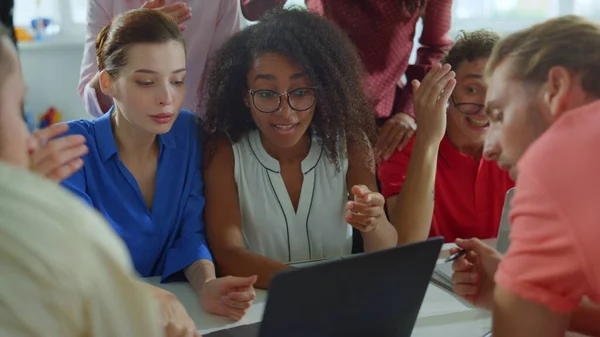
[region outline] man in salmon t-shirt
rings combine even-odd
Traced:
[[[455,292],[476,305],[493,309],[493,337],[548,336],[563,336],[569,330],[600,337],[600,174],[600,130],[600,25],[576,16],[564,16],[509,35],[497,45],[486,69],[488,80],[487,110],[492,122],[485,145],[495,148],[497,155],[494,159],[518,178],[511,216],[511,244],[504,258],[478,240],[457,240],[458,245],[473,252],[466,259],[462,258],[454,262]]]
[[[415,113],[419,122],[419,128],[415,136],[403,150],[395,152],[392,157],[380,164],[379,173],[383,194],[386,199],[391,222],[397,228],[399,244],[423,240],[430,236],[443,236],[446,241],[453,241],[458,237],[492,238],[497,235],[505,194],[515,184],[506,172],[502,171],[495,162],[482,158],[494,156],[492,149],[484,149],[484,141],[490,122],[483,109],[487,87],[483,80],[483,71],[493,47],[500,38],[497,34],[484,30],[462,33],[445,59],[447,65],[434,67],[421,84],[415,82]]]

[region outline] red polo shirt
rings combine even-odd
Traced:
[[[437,163],[434,209],[430,236],[443,236],[446,242],[454,242],[456,238],[468,238],[475,237],[483,239],[496,237],[498,232],[502,209],[506,192],[513,187],[514,183],[507,173],[499,168],[495,161],[491,162],[483,159],[476,161],[473,157],[460,153],[445,135],[440,145]],[[396,151],[391,158],[380,164],[378,172],[383,194],[386,199],[399,193],[405,180],[414,141],[414,137],[401,152]]]

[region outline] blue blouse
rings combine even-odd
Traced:
[[[160,148],[157,170],[155,192],[151,210],[147,207],[135,178],[120,160],[118,155],[110,118],[113,110],[94,120],[79,120],[69,122],[69,134],[79,134],[86,137],[89,152],[83,157],[84,165],[82,169],[63,182],[63,186],[72,191],[104,215],[113,228],[125,242],[129,250],[136,269],[142,277],[162,276],[162,282],[183,278],[181,271],[196,261],[203,259],[212,260],[205,238],[203,215],[205,203],[203,192],[202,162],[196,116],[190,112],[182,110],[169,133],[157,136]]]

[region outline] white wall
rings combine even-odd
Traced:
[[[70,41],[62,43],[44,43],[37,45],[20,45],[19,50],[22,68],[28,93],[25,106],[26,110],[38,116],[43,113],[51,106],[56,107],[62,114],[63,121],[90,117],[85,110],[79,98],[77,89],[79,77],[79,71],[83,53],[83,42]]]

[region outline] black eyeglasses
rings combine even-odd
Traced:
[[[484,104],[466,103],[456,103],[453,96],[451,96],[452,104],[454,107],[462,113],[466,115],[473,115],[478,113],[484,108]]]
[[[313,107],[316,101],[316,87],[303,87],[292,90],[288,93],[282,93],[272,90],[254,90],[250,89],[249,91],[252,97],[253,104],[256,109],[264,113],[272,113],[279,110],[281,108],[282,100],[282,96],[286,96],[288,104],[294,111],[305,111]]]

